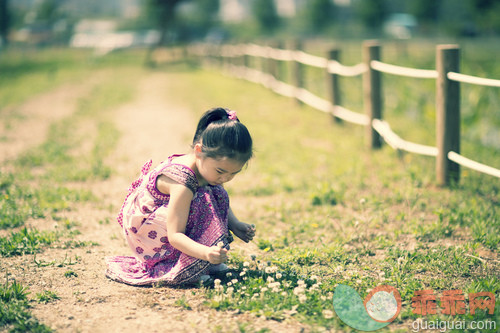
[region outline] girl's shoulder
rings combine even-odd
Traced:
[[[182,185],[186,186],[188,188],[194,193],[196,192],[199,186],[197,178],[195,173],[188,165],[185,155],[172,155],[165,161],[158,166],[154,172],[152,176],[156,179],[158,176],[163,175]]]

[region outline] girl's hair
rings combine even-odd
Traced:
[[[198,143],[202,144],[202,152],[204,156],[216,159],[226,157],[245,163],[253,156],[252,139],[248,130],[237,118],[234,111],[224,108],[218,107],[209,110],[203,114],[198,124],[193,140],[193,147]]]

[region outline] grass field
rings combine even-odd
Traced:
[[[310,325],[313,331],[328,329],[350,330],[334,313],[332,296],[338,283],[354,287],[364,299],[371,289],[383,284],[395,286],[402,296],[402,312],[387,329],[405,331],[419,316],[412,314],[411,299],[416,290],[431,289],[439,296],[446,290],[459,289],[465,292],[492,291],[498,299],[494,315],[487,315],[481,310],[473,317],[469,312],[455,317],[439,314],[425,319],[478,321],[491,320],[500,326],[500,291],[498,245],[500,241],[500,180],[471,171],[463,170],[461,182],[449,188],[435,186],[434,159],[408,154],[398,154],[386,146],[376,152],[365,149],[363,128],[347,124],[335,124],[329,116],[270,92],[257,85],[227,77],[215,70],[205,70],[181,63],[157,67],[177,85],[165,93],[174,103],[186,106],[196,117],[212,106],[225,106],[235,109],[254,137],[256,154],[246,170],[227,186],[233,207],[239,218],[257,226],[257,235],[254,241],[260,250],[252,256],[242,251],[233,253],[229,262],[237,272],[224,278],[213,287],[203,288],[205,307],[232,312],[248,312],[279,322],[291,318]],[[132,82],[117,83],[110,74],[82,103],[82,109],[64,123],[54,124],[46,142],[2,167],[0,177],[0,228],[13,231],[0,238],[0,256],[5,257],[36,253],[53,246],[91,246],[96,244],[71,243],[71,234],[79,229],[68,220],[64,232],[50,234],[34,229],[22,229],[27,218],[42,219],[49,214],[56,220],[58,212],[84,201],[94,200],[91,192],[65,187],[65,183],[104,179],[114,172],[106,163],[106,157],[119,135],[105,110],[128,98]],[[108,58],[92,60],[89,55],[58,50],[50,50],[27,56],[21,62],[16,55],[0,57],[0,66],[4,68],[0,86],[0,117],[5,127],[18,120],[14,107],[35,94],[81,78],[97,70],[124,71],[138,78],[143,72],[141,54],[111,54]],[[398,106],[387,115],[397,130],[411,129],[410,139],[432,145],[433,113],[424,92],[409,114],[419,113],[411,121],[407,121],[409,101],[415,92],[411,86],[396,85],[391,88],[391,96],[401,96]],[[25,326],[34,331],[50,330],[29,315],[28,287],[7,279],[0,287],[0,327],[22,331]],[[465,145],[465,150],[479,154],[483,162],[496,167],[500,166],[499,147],[483,145],[478,137]],[[465,99],[472,103],[476,94],[478,107],[491,113],[491,122],[497,126],[498,94],[470,93]],[[71,158],[74,147],[88,145],[88,139],[77,126],[91,120],[99,129],[85,158]],[[42,303],[57,300],[57,294],[37,294],[31,301]],[[499,65],[487,60],[483,73],[499,73]],[[481,123],[479,115],[463,126],[474,134],[474,126]],[[180,307],[190,310],[190,299],[180,299],[175,302]],[[253,332],[251,325],[241,324],[240,332]],[[343,89],[361,90],[356,83]],[[43,166],[44,173],[32,174]],[[410,65],[412,60],[406,59],[402,65]],[[361,100],[351,95],[348,100]]]

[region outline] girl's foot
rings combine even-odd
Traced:
[[[222,263],[223,264],[214,265],[210,265],[209,270],[209,274],[218,274],[227,272],[229,269],[227,265]]]

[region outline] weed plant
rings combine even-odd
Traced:
[[[6,280],[4,284],[0,285],[0,327],[9,331],[10,332],[36,332],[40,333],[45,332],[53,332],[50,328],[40,323],[30,314],[29,309],[30,308],[27,288],[16,282],[15,280],[11,282]]]

